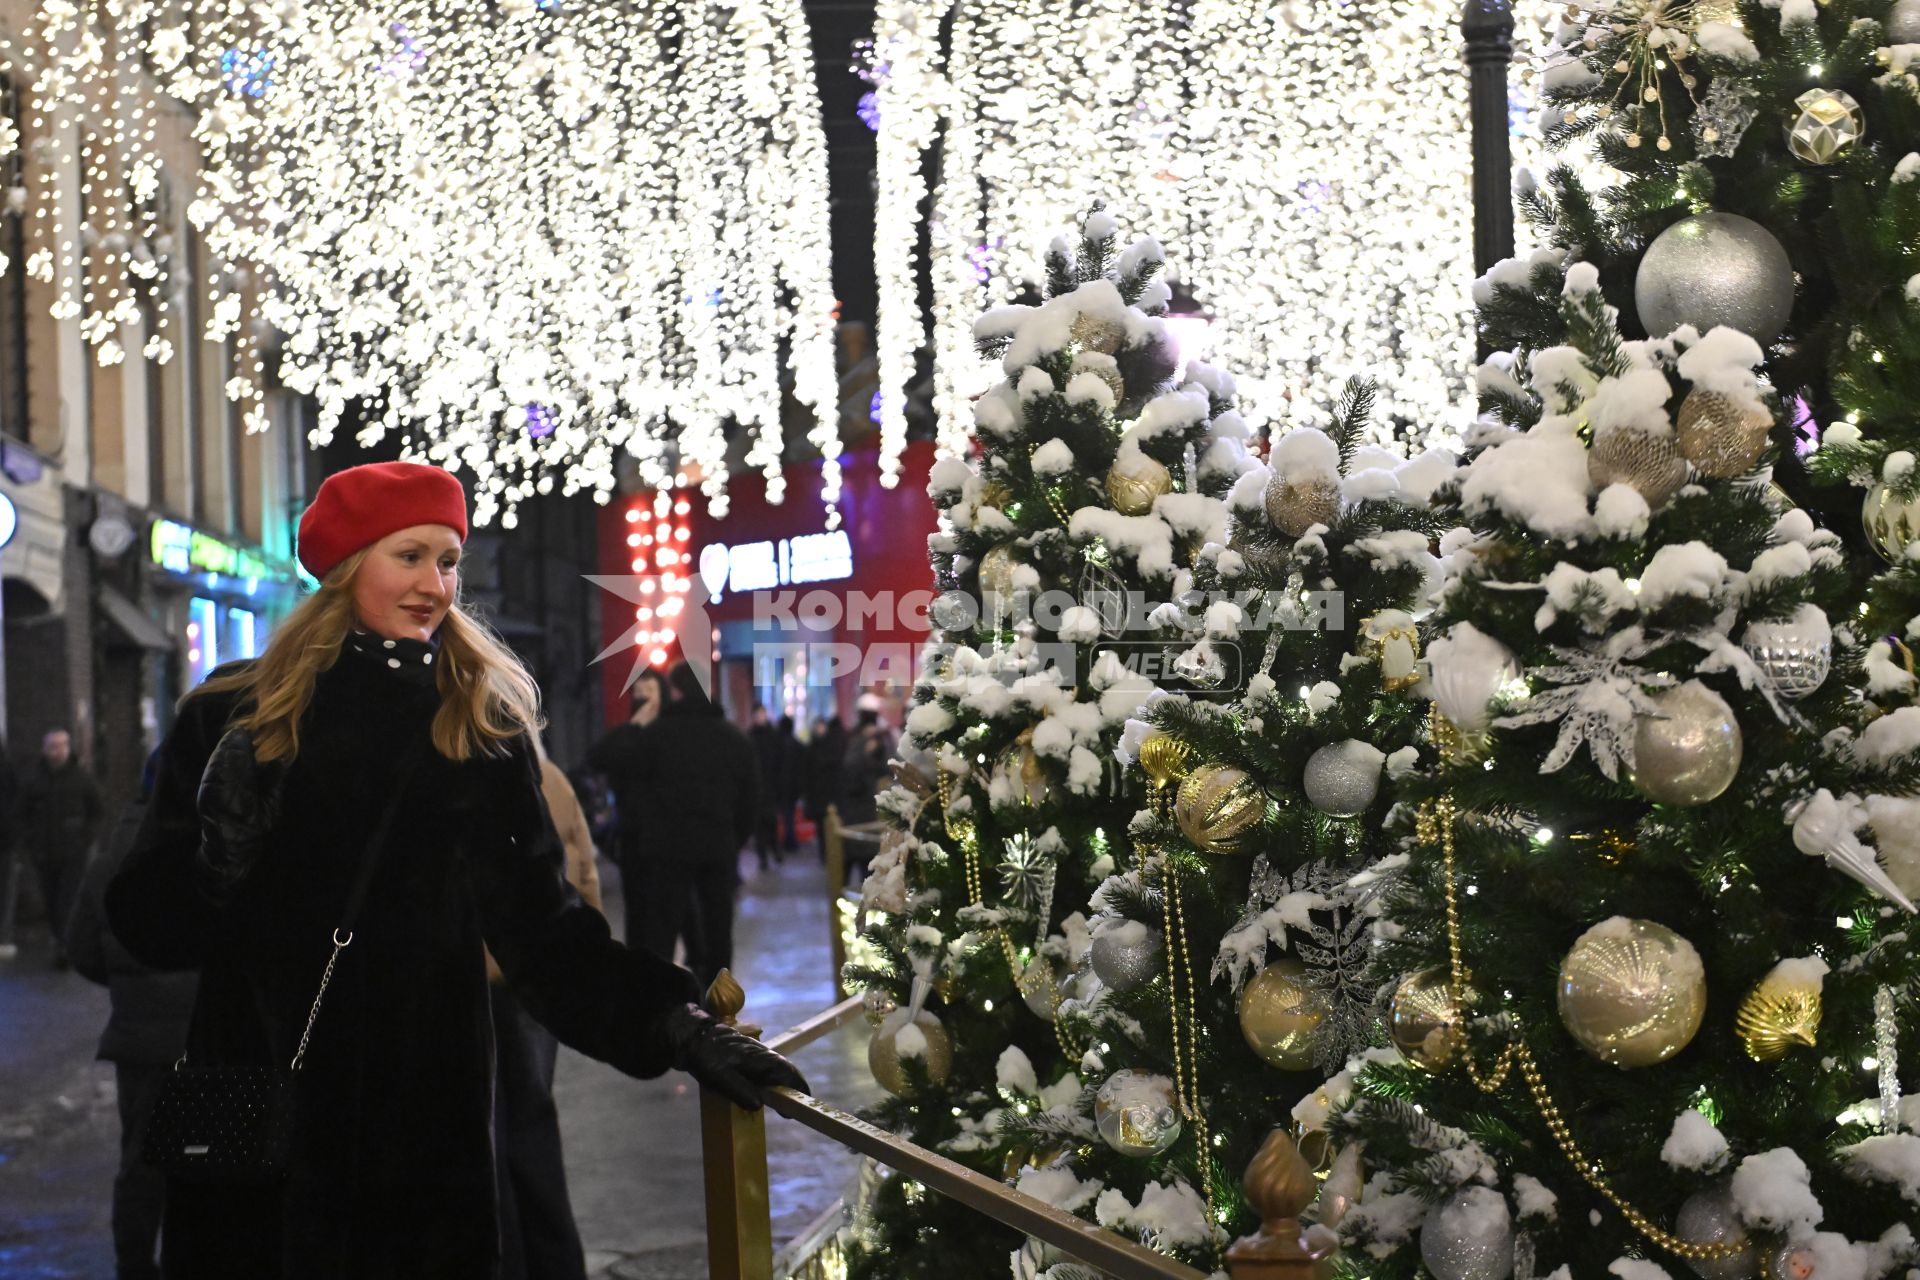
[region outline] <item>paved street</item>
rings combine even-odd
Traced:
[[[107,1207],[119,1139],[111,1068],[91,1059],[107,1007],[105,992],[73,974],[50,971],[43,941],[27,936],[19,959],[0,963],[0,1276],[5,1280],[112,1279]],[[682,1075],[638,1082],[563,1048],[556,1084],[575,1210],[593,1274],[616,1280],[695,1280],[706,1275],[696,1088]],[[745,1018],[776,1032],[831,1001],[824,875],[810,854],[763,873],[745,857],[734,969],[749,995]],[[768,1121],[775,1244],[788,1240],[838,1197],[854,1175],[853,1155],[782,1119]],[[798,1060],[820,1098],[851,1109],[862,1106],[878,1093],[865,1067],[866,1024],[859,1021],[804,1051]],[[603,863],[611,911],[617,921],[617,873]]]

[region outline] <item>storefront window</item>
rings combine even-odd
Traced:
[[[225,612],[227,625],[221,649],[227,660],[249,659],[258,655],[257,633],[257,616],[253,611],[239,608],[228,608]]]
[[[220,612],[214,601],[201,597],[192,597],[189,608],[187,663],[187,683],[189,688],[196,687],[219,662],[220,642],[218,621]]]

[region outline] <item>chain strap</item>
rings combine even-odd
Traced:
[[[340,954],[353,941],[353,934],[349,931],[343,939],[340,930],[336,929],[332,934],[333,948],[323,974],[295,1055],[290,1068],[297,1073],[301,1069],[310,1038],[333,972]]]
[[[1616,1208],[1630,1226],[1656,1246],[1691,1262],[1733,1259],[1748,1247],[1743,1243],[1702,1243],[1685,1240],[1659,1227],[1613,1188],[1601,1165],[1585,1154],[1551,1095],[1538,1064],[1517,1023],[1512,1026],[1513,1036],[1490,1070],[1483,1071],[1467,1035],[1461,1034],[1458,1055],[1474,1085],[1485,1095],[1500,1091],[1517,1066],[1534,1106],[1559,1148],[1588,1186]],[[1439,843],[1443,856],[1450,966],[1449,994],[1457,1017],[1463,1017],[1470,996],[1468,971],[1464,964],[1457,902],[1454,835],[1456,811],[1451,794],[1444,794],[1422,805],[1416,835],[1424,843]],[[1434,705],[1430,713],[1433,738],[1448,765],[1460,755],[1461,734]]]

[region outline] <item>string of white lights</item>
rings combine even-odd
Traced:
[[[266,428],[266,341],[279,333],[281,381],[321,403],[315,443],[328,441],[355,400],[368,410],[364,443],[395,433],[408,453],[473,473],[479,521],[554,487],[610,495],[619,449],[634,454],[643,484],[663,488],[690,474],[724,513],[729,427],[739,425],[774,502],[782,497],[782,366],[811,418],[832,528],[841,481],[824,138],[800,0],[751,0],[726,8],[649,0],[401,0],[376,14],[349,0],[273,6],[197,0],[161,7],[122,0],[43,0],[17,42],[0,34],[0,61],[27,88],[25,185],[6,194],[8,210],[28,223],[27,272],[48,286],[55,319],[75,320],[102,365],[118,364],[147,309],[142,354],[165,362],[180,344],[181,249],[158,219],[160,86],[194,112],[204,160],[187,213],[207,244],[204,338],[232,344],[227,391],[253,432]],[[0,130],[0,158],[21,144],[10,120]]]
[[[1210,318],[1208,360],[1235,371],[1246,416],[1259,427],[1314,421],[1350,373],[1366,372],[1383,382],[1379,432],[1404,448],[1453,433],[1471,417],[1471,151],[1456,2],[1355,0],[1340,7],[1258,0],[1095,0],[1067,7],[1039,0],[926,1],[913,14],[924,29],[951,17],[945,57],[927,41],[904,40],[898,6],[880,9],[875,48],[920,53],[917,63],[888,59],[886,84],[940,117],[941,172],[930,227],[937,416],[950,451],[963,439],[965,405],[993,376],[972,353],[972,318],[1040,283],[1047,239],[1103,198],[1129,223],[1167,239],[1170,270]],[[881,183],[877,255],[899,254],[920,232],[905,183]],[[881,275],[880,339],[915,320],[910,272]],[[912,110],[881,111],[881,147],[916,120]],[[898,371],[882,364],[882,400],[899,393]]]

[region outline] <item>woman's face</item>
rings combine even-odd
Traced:
[[[354,577],[352,588],[355,611],[360,626],[385,639],[428,640],[440,625],[457,594],[461,542],[455,530],[444,525],[426,524],[397,531],[374,544]]]

